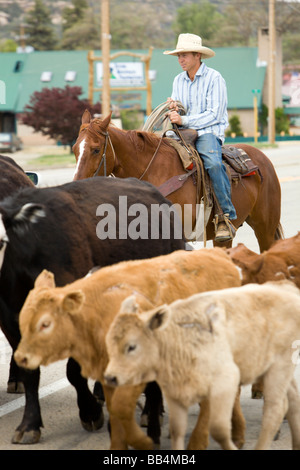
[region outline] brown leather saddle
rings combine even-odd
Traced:
[[[222,145],[222,155],[224,163],[229,167],[230,173],[232,178],[239,178],[243,176],[249,176],[259,172],[259,167],[255,165],[248,154],[244,150],[231,145]],[[168,130],[164,135],[170,139],[174,139],[180,146],[188,148],[191,146],[195,148],[195,143],[198,136],[197,131],[193,129],[180,129]],[[186,156],[182,157],[184,169],[191,169],[193,165],[187,166]],[[190,165],[192,163],[190,159],[189,161]],[[180,150],[180,149],[177,145],[177,149]],[[187,158],[189,158],[188,154]]]

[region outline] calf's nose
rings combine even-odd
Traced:
[[[26,367],[28,363],[28,359],[27,356],[21,353],[17,350],[14,355],[14,357],[17,363],[20,367]]]
[[[118,384],[118,380],[116,376],[108,375],[104,375],[104,379],[107,385],[112,387],[116,387]]]

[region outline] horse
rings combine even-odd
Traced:
[[[72,149],[76,159],[76,169],[73,179],[77,180],[92,177],[96,175],[110,175],[120,178],[134,177],[151,183],[159,189],[161,185],[176,175],[182,175],[183,185],[169,194],[163,194],[175,205],[181,208],[182,221],[184,225],[185,207],[192,207],[192,225],[195,226],[197,206],[197,190],[194,177],[185,171],[177,152],[166,137],[162,137],[151,132],[119,129],[111,123],[111,114],[103,119],[93,118],[87,109],[82,116],[78,137]],[[260,252],[267,250],[277,240],[284,238],[280,222],[281,208],[281,190],[279,181],[272,163],[262,151],[252,146],[245,144],[232,145],[240,148],[250,157],[254,165],[259,168],[259,172],[241,178],[238,182],[232,183],[232,201],[237,213],[237,219],[233,221],[237,230],[245,221],[253,230],[258,242]],[[212,211],[206,226],[206,240],[213,240],[213,245],[228,248],[232,247],[232,240],[224,242],[217,242],[213,239],[215,231],[213,221],[214,211]],[[202,186],[200,200],[204,191]]]

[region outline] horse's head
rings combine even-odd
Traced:
[[[111,120],[111,114],[103,120],[97,118],[92,119],[88,110],[85,110],[82,116],[81,125],[78,137],[72,149],[76,159],[77,164],[75,174],[73,180],[77,180],[87,178],[96,175],[104,175],[106,176],[112,173],[114,164],[114,153],[108,132],[108,128]],[[107,154],[109,154],[110,158],[107,158]]]

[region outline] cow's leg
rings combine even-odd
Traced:
[[[251,394],[253,399],[259,399],[263,398],[263,380],[264,379],[260,378],[252,385]]]
[[[144,385],[138,386],[124,386],[116,388],[111,395],[108,403],[106,389],[110,388],[108,386],[104,389],[107,406],[110,414],[111,434],[111,449],[124,449],[118,445],[124,446],[123,437],[121,436],[120,442],[118,436],[119,430],[119,425],[121,422],[126,438],[127,444],[137,450],[149,450],[153,449],[153,442],[151,438],[145,435],[145,434],[135,421],[135,410],[138,398],[144,389]]]
[[[7,393],[16,393],[20,394],[25,392],[24,386],[20,378],[20,370],[15,361],[13,355],[12,355],[10,364],[9,375],[7,386]]]
[[[171,438],[172,446],[172,450],[185,450],[185,443],[184,443],[187,426],[188,416],[188,409],[181,404],[177,401],[166,395],[166,400],[168,405],[169,415],[169,423]]]
[[[25,391],[25,408],[22,421],[15,431],[12,441],[15,444],[34,444],[38,442],[41,434],[40,427],[43,427],[38,396],[38,392],[40,373],[39,369],[32,371],[27,371],[20,369],[20,377],[24,385]]]
[[[288,401],[287,396],[293,373],[293,365],[288,357],[284,358],[283,354],[278,361],[272,365],[264,377],[264,401],[262,423],[260,435],[254,450],[265,450],[269,449],[274,438],[283,420],[288,408]]]
[[[238,450],[231,438],[231,423],[233,410],[239,386],[240,374],[239,370],[233,362],[230,367],[229,363],[223,372],[222,370],[214,379],[210,392],[210,421],[209,426],[211,435],[220,445],[225,450]]]
[[[239,386],[239,390],[236,396],[232,416],[232,430],[231,434],[232,436],[232,440],[239,450],[244,445],[245,441],[246,422],[241,408],[240,401],[240,393],[241,389]]]
[[[195,427],[190,437],[189,442],[187,448],[189,450],[204,450],[208,447],[209,437],[209,400],[205,399],[201,400],[200,410],[197,422]]]
[[[67,364],[67,377],[71,384],[75,387],[77,394],[77,401],[79,409],[79,415],[83,428],[88,431],[94,431],[101,428],[104,422],[104,417],[101,403],[98,402],[96,398],[89,389],[87,381],[80,373],[81,370],[79,364],[70,357]]]
[[[291,383],[290,387],[288,391],[288,404],[289,406],[287,414],[287,418],[291,430],[292,438],[292,446],[293,450],[300,450],[300,399],[297,385],[295,380],[293,379]]]
[[[147,433],[149,437],[151,437],[155,445],[155,448],[159,448],[160,444],[161,429],[160,418],[162,416],[163,406],[163,401],[162,394],[160,388],[156,382],[148,383],[145,389],[146,402],[143,412],[147,411],[148,424],[147,429]]]

